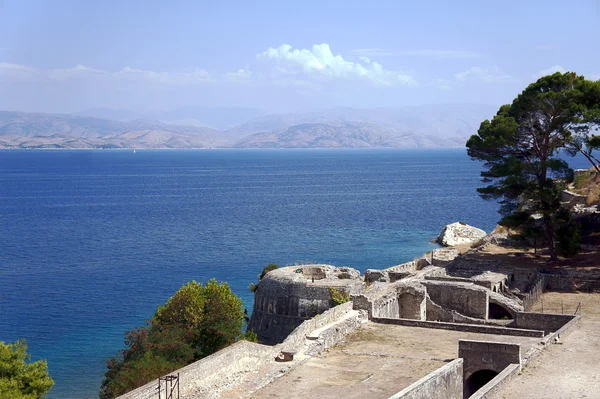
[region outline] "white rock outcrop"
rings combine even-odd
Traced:
[[[461,222],[454,222],[456,223],[449,224],[445,226],[437,238],[437,242],[445,246],[454,246],[462,244],[469,244],[477,241],[486,236],[486,232],[480,229]]]

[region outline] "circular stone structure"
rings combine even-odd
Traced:
[[[313,317],[335,306],[332,295],[344,292],[348,294],[355,294],[361,292],[365,287],[359,271],[355,269],[346,267],[338,267],[322,264],[289,266],[273,270],[266,274],[259,283],[255,292],[254,307],[248,328],[257,334],[259,343],[274,345],[281,342],[298,326],[304,321]]]

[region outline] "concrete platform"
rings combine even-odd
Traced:
[[[312,397],[322,399],[345,398],[387,398],[457,357],[458,339],[481,340],[522,344],[522,352],[526,352],[533,346],[539,344],[539,338],[494,335],[379,324],[369,322],[352,334],[343,342],[317,356],[311,358],[273,382],[253,394],[251,398],[305,398]]]

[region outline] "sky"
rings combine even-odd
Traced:
[[[230,106],[259,108],[267,112],[294,112],[339,107],[388,107],[442,103],[507,104],[537,77],[558,71],[573,71],[595,80],[600,78],[600,0],[442,1],[363,1],[291,0],[267,1],[184,1],[0,0],[0,110],[74,113],[90,108],[109,108],[141,111],[173,109],[184,106]]]

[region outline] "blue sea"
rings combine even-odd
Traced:
[[[497,204],[481,200],[476,193],[481,165],[469,159],[464,150],[211,150],[65,151],[0,151],[0,340],[11,341],[26,337],[33,359],[47,359],[55,385],[48,398],[95,398],[105,370],[105,361],[123,347],[123,333],[150,318],[158,305],[165,302],[181,285],[191,280],[205,281],[211,278],[228,282],[251,312],[253,299],[247,288],[268,262],[285,265],[312,261],[361,269],[382,268],[408,261],[435,247],[432,241],[447,222],[463,221],[490,232],[498,219]]]

